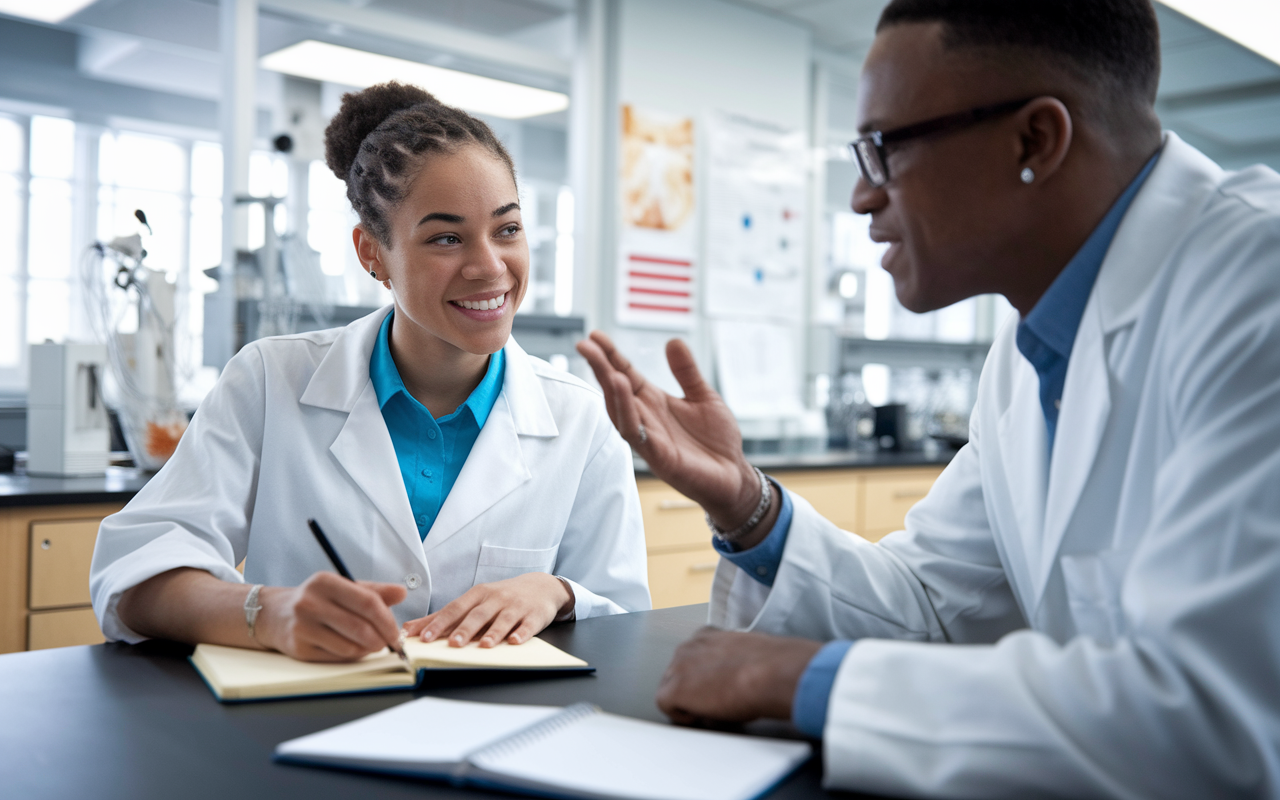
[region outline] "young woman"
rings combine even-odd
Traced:
[[[600,396],[580,381],[524,353],[510,337],[512,318],[528,286],[529,260],[511,157],[484,123],[414,87],[391,83],[348,94],[326,133],[327,164],[344,180],[360,221],[352,236],[363,267],[390,290],[394,304],[342,328],[251,342],[230,361],[169,462],[123,511],[103,521],[90,576],[95,611],[106,637],[133,642],[149,637],[273,649],[307,660],[352,660],[396,641],[400,627],[427,640],[448,636],[450,644],[523,642],[553,621],[648,608],[645,550],[630,451],[611,426]],[[358,582],[339,578],[307,527],[315,518]]]

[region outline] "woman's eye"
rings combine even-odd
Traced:
[[[506,227],[500,232],[505,236],[513,236],[520,232],[521,229],[519,225],[514,223]]]
[[[460,243],[461,239],[454,235],[450,234],[448,235],[444,235],[431,240],[432,243],[451,245]]]

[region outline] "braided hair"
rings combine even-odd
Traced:
[[[365,228],[383,245],[391,246],[387,212],[403,200],[427,153],[454,153],[465,145],[481,146],[506,166],[515,182],[515,169],[510,155],[486,123],[457,108],[441,104],[432,94],[418,87],[393,81],[343,95],[340,109],[325,130],[326,165],[347,185],[347,196]]]

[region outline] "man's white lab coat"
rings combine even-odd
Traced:
[[[969,441],[897,532],[874,545],[839,530],[799,498],[780,570],[771,591],[722,560],[713,591],[713,624],[811,637],[859,639],[839,668],[823,737],[827,786],[912,796],[1197,798],[1280,796],[1280,176],[1263,167],[1229,174],[1169,133],[1161,158],[1119,228],[1088,302],[1070,360],[1051,457],[1035,371],[1015,347],[1012,320],[999,332],[981,376]]]
[[[527,355],[512,339],[506,346],[503,388],[427,538],[420,540],[390,437],[369,374],[370,355],[389,306],[344,328],[262,340],[249,344],[229,362],[219,382],[200,407],[172,459],[121,512],[103,521],[91,572],[92,602],[107,638],[139,641],[115,611],[122,592],[157,574],[183,565],[203,569],[226,581],[242,581],[235,564],[245,558],[245,582],[297,586],[315,572],[333,569],[307,527],[308,518],[316,518],[356,579],[403,583],[408,599],[392,608],[399,623],[437,610],[474,585],[541,570],[572,581],[578,618],[649,608],[646,553],[631,452],[610,424],[600,394],[575,378]]]

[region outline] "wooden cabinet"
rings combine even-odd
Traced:
[[[768,473],[791,492],[812,504],[816,510],[842,528],[874,542],[902,526],[906,512],[927,493],[943,466],[902,468],[799,470],[776,470]],[[718,555],[712,548],[701,508],[655,477],[638,479],[648,554],[649,585],[655,609],[708,601]]]
[[[89,568],[98,527],[103,517],[120,510],[122,504],[64,505],[0,509],[0,653],[101,642],[103,638],[89,604]]]

